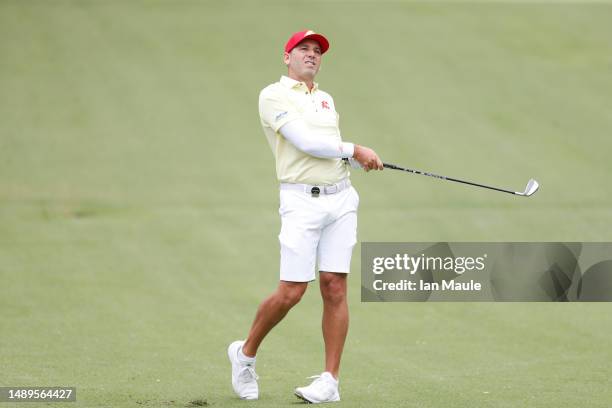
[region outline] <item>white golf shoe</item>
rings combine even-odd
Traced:
[[[258,399],[259,393],[257,381],[258,377],[255,371],[255,363],[248,363],[240,361],[238,357],[238,353],[245,341],[235,341],[228,346],[228,356],[232,366],[232,385],[235,392],[240,398],[249,400]]]
[[[324,372],[320,375],[314,376],[308,378],[314,378],[314,380],[310,385],[303,387],[299,387],[295,389],[295,395],[299,398],[309,403],[323,403],[340,401],[340,397],[338,387],[339,382],[328,372]]]

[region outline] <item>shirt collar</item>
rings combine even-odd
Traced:
[[[290,89],[302,87],[308,89],[306,84],[293,79],[287,76],[283,75],[282,77],[281,75],[280,83]],[[317,90],[318,88],[318,83],[314,82],[312,91]]]

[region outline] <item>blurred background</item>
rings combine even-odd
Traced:
[[[540,192],[528,199],[397,172],[353,173],[352,181],[361,195],[359,241],[610,241],[612,237],[611,137],[612,125],[612,4],[608,2],[298,1],[93,0],[89,1],[0,0],[0,382],[1,386],[48,385],[77,386],[77,406],[243,406],[232,395],[225,349],[229,342],[245,336],[259,302],[274,288],[278,278],[278,196],[273,157],[260,127],[257,106],[259,90],[286,73],[281,52],[290,33],[308,28],[325,34],[332,44],[316,80],[334,98],[344,139],[373,147],[387,162],[519,191],[532,176],[542,184]],[[607,407],[612,395],[604,385],[609,377],[611,316],[608,304],[361,304],[359,300],[359,246],[354,252],[351,292],[352,321],[341,378],[342,397],[348,406],[462,407],[573,406]],[[315,282],[303,301],[268,338],[257,360],[265,406],[293,405],[292,388],[321,370],[320,300]]]

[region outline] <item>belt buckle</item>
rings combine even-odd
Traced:
[[[319,197],[320,192],[320,188],[317,186],[313,186],[315,187],[312,187],[310,192],[311,192],[312,197]]]

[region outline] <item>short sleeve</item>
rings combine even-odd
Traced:
[[[300,117],[301,116],[295,107],[281,91],[269,88],[265,88],[260,94],[259,99],[259,111],[261,120],[263,124],[268,126],[276,132],[285,124]]]

